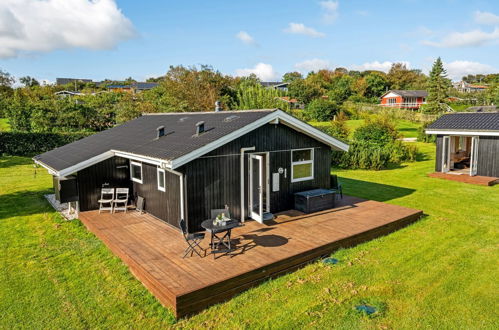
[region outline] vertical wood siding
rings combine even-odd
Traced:
[[[99,208],[98,201],[100,198],[101,188],[104,183],[109,183],[109,187],[118,188],[116,187],[132,188],[130,179],[129,164],[129,160],[119,157],[113,157],[84,169],[77,173],[77,177],[79,196],[79,206],[81,211],[95,210]],[[125,166],[121,168],[116,168],[120,166]]]
[[[210,218],[210,209],[222,208],[227,204],[230,209],[232,217],[239,219],[241,215],[240,204],[240,149],[244,147],[253,147],[257,148],[251,153],[270,152],[270,178],[281,167],[287,170],[287,178],[280,174],[280,192],[270,192],[270,198],[271,212],[277,212],[293,208],[294,202],[293,193],[316,188],[330,188],[331,151],[330,147],[302,133],[281,124],[276,125],[267,124],[187,164],[180,169],[186,176],[189,231],[201,230],[200,223],[205,219]],[[291,183],[291,149],[299,149],[302,148],[314,148],[314,180]],[[248,206],[248,193],[249,185],[248,164],[249,154],[245,153],[245,205]],[[269,188],[272,189],[272,181]]]
[[[479,139],[477,174],[478,175],[482,176],[499,177],[499,137],[487,136],[480,136]]]
[[[179,176],[165,170],[165,177],[166,187],[165,192],[158,190],[157,183],[157,166],[144,163],[142,163],[142,169],[143,183],[133,182],[134,197],[141,196],[145,199],[145,211],[166,222],[178,228],[178,223],[180,216],[180,187]]]

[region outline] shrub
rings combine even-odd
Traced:
[[[350,133],[350,131],[346,124],[346,122],[342,120],[338,120],[334,121],[331,121],[330,125],[316,127],[318,128],[322,131],[329,135],[344,141],[348,140]]]
[[[317,98],[308,104],[305,111],[307,116],[311,119],[317,121],[328,121],[332,119],[334,115],[338,112],[339,106],[333,101],[326,99],[321,98]]]
[[[348,152],[333,152],[332,160],[334,164],[342,168],[367,169],[379,170],[386,167],[389,164],[399,164],[404,161],[415,161],[417,153],[417,147],[406,145],[402,141],[398,140],[399,134],[386,116],[376,116],[375,118],[367,120],[365,124],[357,129],[354,133],[354,139],[350,144],[350,148]]]
[[[418,129],[418,133],[417,140],[418,142],[435,143],[436,141],[436,135],[429,135],[425,133],[425,129],[427,128],[430,123],[431,122],[427,122],[420,127]]]
[[[19,132],[0,132],[0,154],[23,156],[33,156],[37,154],[45,152],[88,136],[93,133],[84,132],[76,133],[41,133]]]
[[[390,143],[394,141],[400,137],[399,133],[389,119],[385,116],[376,116],[371,118],[367,118],[365,123],[354,131],[354,140],[361,141],[370,141],[375,143],[382,144]]]

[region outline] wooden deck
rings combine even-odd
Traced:
[[[178,230],[163,222],[149,215],[140,215],[134,211],[123,214],[100,214],[96,211],[82,212],[80,216],[81,221],[117,255],[126,263],[131,271],[156,297],[165,306],[173,309],[177,318],[197,312],[212,304],[223,301],[265,280],[294,270],[341,247],[348,247],[389,233],[415,221],[422,215],[421,211],[388,204],[345,196],[335,209],[310,214],[306,214],[293,210],[279,214],[274,221],[264,225],[248,220],[244,226],[233,230],[233,242],[238,247],[231,255],[217,256],[215,260],[211,254],[201,259],[197,256],[181,258],[186,244]],[[208,247],[208,236],[201,246]]]
[[[481,176],[470,176],[466,174],[451,174],[439,172],[435,172],[427,175],[430,177],[443,179],[460,182],[479,185],[487,186],[491,186],[499,182],[499,178],[495,177]]]

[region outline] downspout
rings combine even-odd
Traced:
[[[254,147],[249,147],[241,148],[240,151],[240,188],[241,186],[240,195],[241,201],[240,205],[241,211],[241,223],[244,223],[245,219],[245,211],[244,194],[245,190],[244,177],[244,153],[247,151],[254,151],[256,147],[252,146]]]

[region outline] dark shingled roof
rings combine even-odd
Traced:
[[[390,91],[401,96],[406,97],[427,97],[428,95],[427,91],[423,90],[392,90]]]
[[[459,130],[482,131],[499,131],[499,112],[493,112],[471,113],[464,112],[460,113],[445,114],[433,123],[428,126],[426,130]]]
[[[275,109],[263,110],[233,111],[187,113],[170,113],[145,115],[118,126],[90,136],[39,155],[34,158],[53,169],[59,171],[109,151],[114,150],[166,160],[171,160],[183,156],[272,113]],[[196,137],[196,122],[205,121],[205,132]],[[165,135],[157,140],[157,129],[160,125],[165,127]]]

